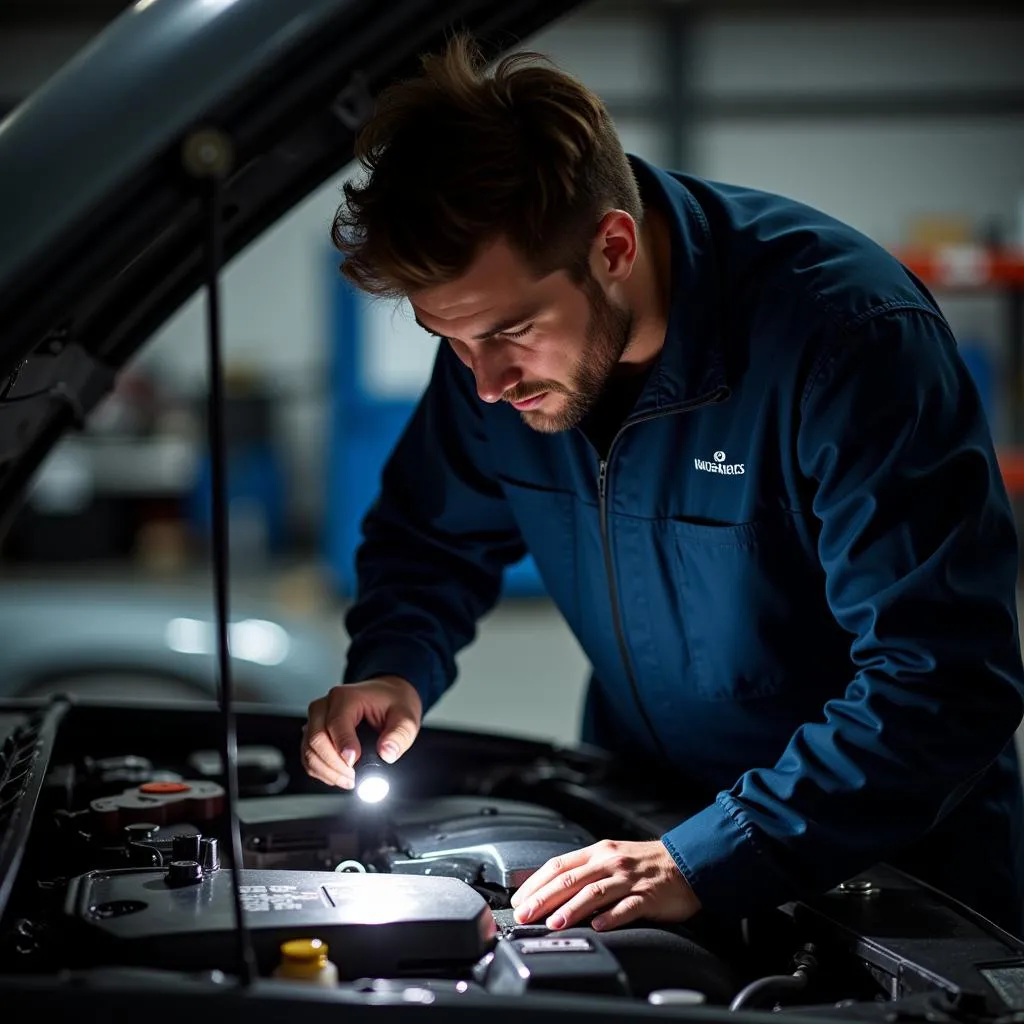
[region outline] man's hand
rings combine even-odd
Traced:
[[[683,922],[700,910],[701,904],[661,841],[639,842],[620,842],[604,840],[586,848],[554,858],[539,869],[521,886],[511,900],[517,922],[524,924],[546,918],[545,925],[554,930],[570,927],[599,911],[603,911],[591,924],[597,930],[607,930],[620,927],[638,919],[666,922]]]
[[[326,696],[311,703],[308,709],[308,719],[303,731],[302,762],[308,774],[330,785],[352,790],[355,783],[354,765],[362,753],[355,729],[364,719],[379,732],[377,752],[386,763],[393,763],[408,750],[418,735],[422,714],[422,702],[417,692],[410,683],[400,677],[389,676],[332,688]]]

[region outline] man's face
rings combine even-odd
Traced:
[[[429,332],[446,339],[462,362],[473,372],[479,397],[486,402],[508,401],[531,428],[549,434],[576,426],[598,397],[629,344],[633,329],[633,313],[612,303],[594,277],[577,286],[563,270],[536,280],[523,260],[502,240],[484,249],[464,275],[455,281],[415,292],[409,296],[418,322]]]

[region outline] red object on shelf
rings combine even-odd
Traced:
[[[998,460],[1003,479],[1008,492],[1012,495],[1018,495],[1024,492],[1024,450],[1018,449],[1001,449],[998,453]]]
[[[915,249],[897,250],[894,254],[902,263],[928,285],[942,288],[969,289],[1000,287],[1024,287],[1024,250],[991,250],[979,245],[945,245],[934,249]]]

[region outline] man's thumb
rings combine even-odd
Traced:
[[[409,749],[418,735],[419,727],[414,717],[406,708],[393,706],[388,712],[377,746],[378,753],[385,762],[393,763]]]

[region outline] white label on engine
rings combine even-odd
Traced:
[[[260,885],[238,886],[243,908],[247,911],[259,912],[264,911],[280,911],[301,910],[306,903],[312,901],[322,903],[320,891],[299,891],[297,886],[281,885],[264,886]]]
[[[540,938],[519,940],[516,944],[521,953],[525,954],[542,953],[581,952],[592,952],[594,948],[592,943],[588,939],[580,937],[559,937],[557,938]]]

